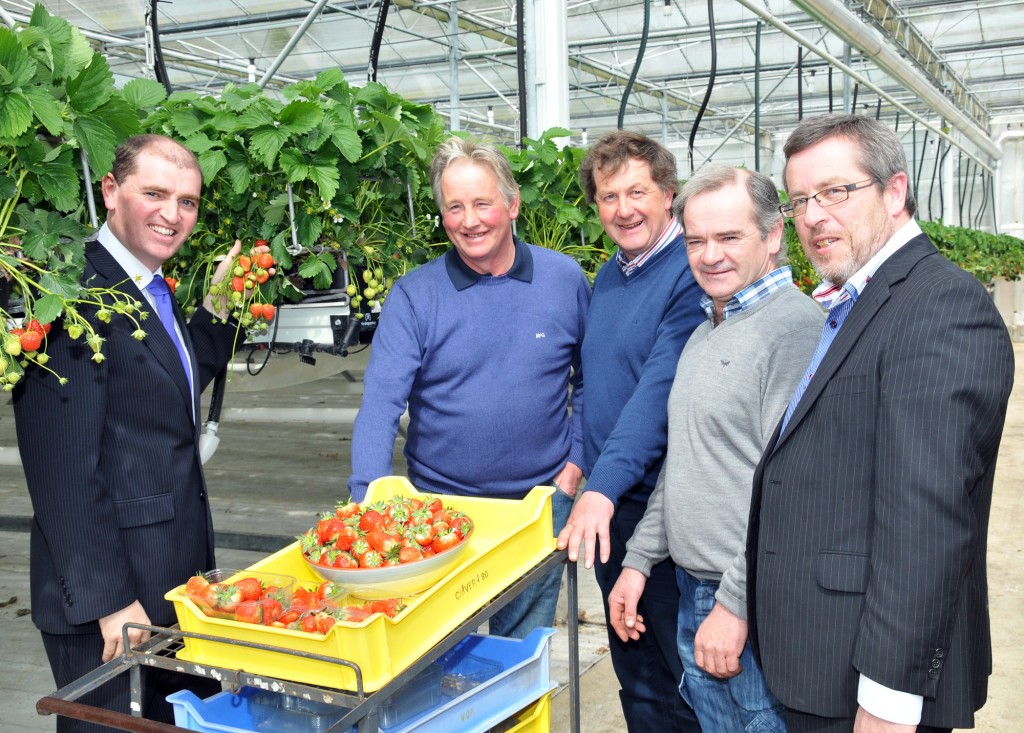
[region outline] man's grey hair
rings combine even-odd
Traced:
[[[439,146],[430,164],[430,178],[434,199],[438,209],[443,211],[443,196],[441,188],[441,178],[446,169],[457,160],[467,160],[490,168],[497,178],[498,188],[507,206],[511,206],[519,191],[507,158],[494,146],[459,137],[451,137]]]
[[[762,240],[767,239],[771,231],[783,218],[779,210],[780,200],[777,189],[771,178],[758,172],[738,168],[720,163],[709,163],[695,172],[683,186],[680,194],[673,203],[673,212],[682,224],[683,212],[688,201],[696,196],[716,191],[744,180],[747,192],[751,202],[753,219]],[[776,259],[777,264],[784,264],[787,260],[787,247],[784,234]]]
[[[783,149],[787,163],[792,156],[822,141],[833,138],[844,138],[857,145],[857,163],[877,182],[884,187],[898,173],[907,174],[907,187],[905,203],[905,211],[912,216],[917,212],[917,205],[903,145],[893,130],[883,123],[870,117],[853,115],[827,114],[804,119],[794,130],[786,141]],[[783,168],[783,184],[789,189]]]

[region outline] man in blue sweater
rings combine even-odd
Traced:
[[[408,407],[409,419],[405,451],[411,483],[424,492],[521,500],[536,485],[555,485],[552,508],[555,533],[563,527],[582,476],[583,453],[581,345],[592,290],[577,262],[566,256],[516,239],[511,226],[519,211],[519,193],[508,162],[496,148],[453,137],[440,146],[430,166],[432,189],[453,247],[444,255],[397,280],[382,310],[365,378],[363,401],[355,422],[349,488],[355,501],[363,500],[369,482],[392,473],[392,454],[401,416]],[[561,577],[559,568],[490,618],[490,633],[524,638],[534,627],[552,625]]]
[[[690,272],[682,229],[671,212],[678,181],[674,156],[657,142],[634,132],[616,131],[603,136],[590,150],[581,167],[581,181],[589,201],[596,204],[605,231],[619,247],[617,254],[597,275],[582,353],[587,388],[584,399],[585,468],[589,480],[557,542],[574,562],[582,553],[585,567],[594,567],[595,551],[601,555],[594,572],[604,597],[607,620],[609,594],[619,576],[628,541],[645,510],[663,463],[667,438],[667,402],[680,354],[691,332],[706,318],[699,304],[702,293]],[[683,669],[675,646],[679,596],[671,560],[655,563],[637,607],[649,630],[638,642],[624,643],[609,628],[609,643],[614,667],[621,687],[620,698],[629,732],[700,730],[692,711],[677,692]]]

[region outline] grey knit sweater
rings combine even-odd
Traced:
[[[746,586],[745,539],[753,474],[763,450],[779,422],[819,340],[824,319],[822,308],[795,287],[785,287],[714,327],[709,320],[695,330],[681,354],[668,404],[668,445],[665,463],[644,515],[629,542],[623,565],[648,575],[653,564],[671,555],[674,563],[700,579],[722,580],[715,599],[736,616],[746,619]]]

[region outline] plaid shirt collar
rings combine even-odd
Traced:
[[[635,274],[647,261],[682,234],[682,225],[673,217],[669,225],[652,247],[632,260],[627,261],[621,249],[616,253],[616,261],[624,274],[628,277]]]
[[[727,303],[723,311],[723,321],[751,307],[779,289],[793,285],[791,266],[785,265],[772,271],[735,294]],[[700,304],[711,321],[717,324],[718,322],[715,304],[711,297],[705,294],[701,297]]]

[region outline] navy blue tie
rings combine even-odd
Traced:
[[[159,275],[155,275],[145,289],[154,297],[160,320],[176,349],[188,379],[191,391],[192,385],[192,375],[189,357],[175,329],[175,319],[171,293],[166,281]]]

